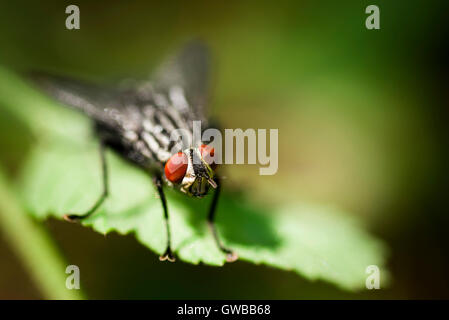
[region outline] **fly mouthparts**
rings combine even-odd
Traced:
[[[208,182],[215,190],[217,187],[217,185],[215,181],[211,178],[210,179],[209,177]]]

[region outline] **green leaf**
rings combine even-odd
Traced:
[[[285,204],[281,207],[271,208],[262,203],[254,204],[245,195],[226,191],[226,184],[225,191],[219,202],[217,217],[217,226],[224,243],[236,251],[241,260],[294,271],[308,279],[321,279],[331,282],[344,289],[356,289],[365,287],[367,265],[377,265],[381,270],[383,285],[387,273],[384,269],[386,250],[382,242],[369,235],[354,219],[329,206],[302,204]],[[24,103],[23,108],[29,108],[29,112],[20,111],[16,113],[34,129],[39,141],[28,156],[18,184],[24,203],[29,212],[39,219],[44,219],[51,215],[58,218],[67,213],[78,213],[86,211],[101,194],[101,173],[98,143],[91,134],[88,119],[71,110],[57,107],[25,86],[17,79],[13,79],[18,83],[7,90],[0,84],[0,96],[6,96],[0,103]],[[138,240],[152,250],[160,254],[164,251],[166,238],[162,208],[149,175],[142,170],[131,165],[112,152],[107,152],[107,159],[110,176],[109,182],[110,194],[103,206],[83,224],[103,234],[114,231],[121,234],[134,233]],[[225,264],[225,257],[217,248],[206,224],[206,212],[211,199],[193,199],[174,191],[167,190],[167,194],[174,250],[178,259],[195,264],[202,263],[218,266]],[[34,95],[33,99],[25,100],[23,95]],[[0,80],[5,73],[0,68]],[[45,124],[39,123],[43,119],[48,119]],[[21,88],[19,97],[16,87]],[[40,116],[33,117],[30,112]]]

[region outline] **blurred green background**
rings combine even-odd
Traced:
[[[200,38],[210,46],[213,54],[211,113],[227,128],[279,128],[279,172],[273,176],[259,176],[257,166],[233,166],[226,169],[229,181],[250,193],[254,198],[275,204],[293,200],[335,204],[363,219],[371,232],[386,240],[391,250],[389,265],[393,281],[388,289],[348,294],[322,282],[309,282],[292,273],[240,262],[219,268],[183,264],[159,264],[156,256],[130,236],[109,235],[105,237],[80,226],[52,220],[45,223],[69,263],[78,264],[83,271],[83,285],[89,298],[396,298],[449,298],[449,243],[447,239],[447,195],[445,175],[447,171],[447,23],[448,5],[443,1],[350,1],[342,3],[333,1],[228,2],[224,4],[208,2],[175,2],[164,4],[148,1],[13,1],[0,0],[0,64],[16,71],[39,69],[104,81],[125,76],[145,77],[165,57],[191,38]],[[15,255],[0,234],[0,298],[42,298]],[[13,179],[27,142],[27,135],[19,122],[0,108],[0,160]],[[81,12],[81,30],[65,29],[65,7],[77,3]],[[380,7],[381,30],[365,29],[365,9],[371,3]]]

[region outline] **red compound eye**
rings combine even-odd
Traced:
[[[216,167],[216,163],[213,162],[214,152],[214,148],[211,147],[203,144],[202,146],[201,144],[200,151],[202,156],[205,162],[213,169],[217,168]]]
[[[175,183],[179,182],[183,179],[187,169],[188,165],[188,160],[187,155],[186,155],[182,152],[178,152],[170,157],[165,166],[165,175],[167,179],[173,183]]]

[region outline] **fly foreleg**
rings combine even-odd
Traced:
[[[171,262],[173,262],[176,260],[172,252],[171,247],[171,237],[169,223],[168,214],[168,210],[165,195],[163,191],[163,185],[161,177],[158,175],[156,175],[153,180],[154,183],[157,189],[159,196],[161,200],[164,212],[164,217],[166,229],[167,239],[166,249],[164,253],[159,258],[160,261],[164,261],[167,260]]]
[[[102,178],[103,190],[101,195],[91,208],[83,214],[68,214],[64,215],[64,219],[70,222],[77,222],[90,216],[98,209],[107,197],[109,192],[108,189],[108,173],[106,161],[105,156],[105,146],[103,142],[100,142],[100,153],[102,172]]]
[[[214,180],[217,186],[214,193],[208,216],[208,224],[218,248],[226,255],[226,262],[234,262],[239,257],[232,250],[226,247],[222,244],[217,232],[215,224],[215,216],[218,200],[220,193],[221,185],[220,181],[217,176]]]

